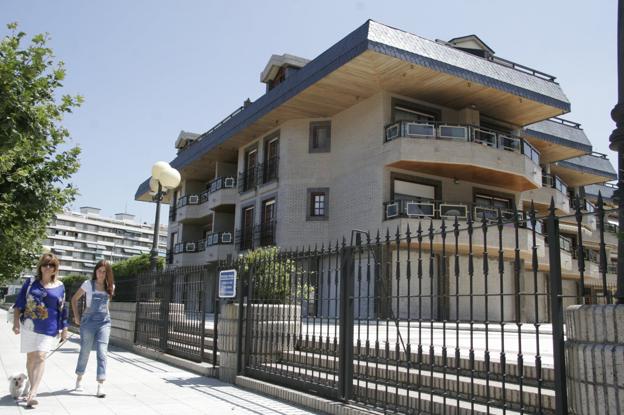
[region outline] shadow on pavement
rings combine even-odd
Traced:
[[[297,405],[284,402],[285,405],[290,405],[289,409],[285,411],[281,411],[269,403],[275,404],[276,398],[266,398],[267,401],[265,405],[261,401],[264,397],[259,395],[254,392],[247,391],[234,385],[224,384],[215,379],[203,377],[196,377],[185,379],[163,379],[168,383],[181,387],[189,387],[196,391],[204,394],[232,405],[260,415],[266,414],[267,409],[273,413],[287,415],[292,414],[292,407]],[[225,390],[226,389],[235,389],[239,393],[231,393]]]

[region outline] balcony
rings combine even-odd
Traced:
[[[276,221],[272,221],[263,223],[252,226],[243,227],[243,228],[236,231],[236,242],[241,251],[253,249],[259,247],[276,245]]]
[[[538,207],[547,208],[551,205],[551,200],[554,200],[557,213],[565,215],[571,213],[571,208],[570,201],[568,197],[568,187],[558,176],[542,173],[542,187],[538,189],[523,192],[521,199],[526,208],[528,208],[532,202]]]
[[[581,199],[578,203],[576,199],[572,199],[570,202],[570,206],[572,210],[576,210],[578,204],[580,203],[580,210],[583,215],[582,218],[581,223],[588,231],[593,232],[597,230],[598,228],[597,214],[595,212],[596,208],[591,202],[585,199]],[[561,217],[560,222],[563,224],[571,224],[577,227],[577,221],[575,215]],[[607,219],[605,215],[605,224],[607,223]]]
[[[238,189],[241,194],[255,189],[259,186],[267,184],[278,180],[279,166],[279,157],[274,157],[263,163],[258,164],[252,168],[239,173],[238,182]]]
[[[234,249],[232,232],[217,232],[206,235],[205,239],[198,240],[179,243],[174,246],[173,255],[173,264],[177,266],[186,265],[194,265],[203,264],[219,260],[224,260],[229,255],[233,255]]]
[[[439,123],[422,123],[401,121],[385,127],[385,141],[386,165],[424,173],[506,188],[517,191],[531,190],[541,186],[541,169],[539,165],[539,152],[526,141],[519,137],[469,125],[455,125]]]
[[[177,202],[174,212],[179,222],[207,218],[212,212],[216,208],[223,205],[232,205],[236,203],[236,196],[235,192],[236,184],[236,178],[232,177],[218,177],[209,183],[206,190],[198,194],[190,194],[180,197]]]
[[[487,227],[487,250],[493,252],[499,250],[498,227],[499,212],[503,222],[502,241],[506,259],[510,259],[514,257],[515,241],[515,224],[514,216],[518,214],[518,247],[521,251],[521,256],[526,260],[530,260],[531,250],[533,243],[533,231],[526,212],[486,207],[467,202],[459,202],[420,200],[402,200],[384,202],[384,220],[393,222],[386,225],[393,235],[397,227],[403,235],[406,231],[408,225],[414,238],[420,224],[424,244],[429,244],[429,226],[433,225],[434,237],[434,250],[439,250],[441,246],[440,232],[443,219],[445,221],[447,236],[447,251],[455,243],[453,232],[456,217],[461,230],[458,239],[458,245],[463,252],[471,246],[475,254],[483,249],[484,242],[483,225]],[[537,221],[535,228],[536,244],[541,263],[546,253],[541,221]],[[473,219],[473,232],[472,245],[469,244],[467,232],[467,221],[469,213]]]

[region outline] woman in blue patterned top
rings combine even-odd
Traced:
[[[53,255],[48,253],[41,257],[37,266],[36,276],[28,278],[22,287],[16,299],[13,327],[14,334],[21,334],[21,352],[27,354],[27,361],[26,365],[30,384],[30,390],[27,397],[27,406],[34,406],[38,404],[36,396],[44,371],[46,354],[54,345],[58,335],[64,340],[68,337],[67,307],[64,306],[65,290],[63,283],[57,278],[59,267],[59,260]]]

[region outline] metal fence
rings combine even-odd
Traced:
[[[151,272],[137,276],[135,344],[141,345],[198,362],[207,361],[216,364],[217,356],[216,337],[214,333],[218,318],[218,310],[214,305],[216,277],[213,269],[204,266],[178,268],[155,273]]]
[[[373,235],[354,230],[351,239],[312,249],[268,253],[236,265],[243,279],[240,300],[246,302],[246,336],[243,360],[244,374],[324,396],[391,411],[413,413],[566,413],[563,309],[570,304],[612,302],[616,283],[607,249],[606,217],[615,214],[600,201],[595,212],[582,211],[579,203],[574,216],[556,216],[554,207],[543,217],[532,209],[528,215],[513,215],[508,221],[503,214],[460,221],[401,219],[393,229]],[[561,231],[568,233],[569,250],[561,250]],[[586,252],[590,248],[598,252],[593,263],[587,260]]]

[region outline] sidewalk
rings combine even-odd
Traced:
[[[0,398],[0,415],[27,414],[86,414],[90,415],[111,414],[145,415],[154,414],[173,414],[177,415],[198,414],[219,414],[288,415],[319,414],[211,378],[198,376],[190,372],[140,356],[119,348],[110,347],[108,357],[108,379],[105,384],[107,396],[101,399],[94,396],[96,390],[95,373],[95,352],[92,352],[84,379],[84,392],[78,393],[73,390],[75,379],[74,371],[79,348],[78,335],[75,335],[46,361],[46,368],[38,396],[39,405],[34,409],[26,409],[22,403],[17,404],[8,394],[8,376],[17,372],[25,372],[25,355],[19,353],[19,336],[14,335],[6,321],[6,311],[0,309]]]

